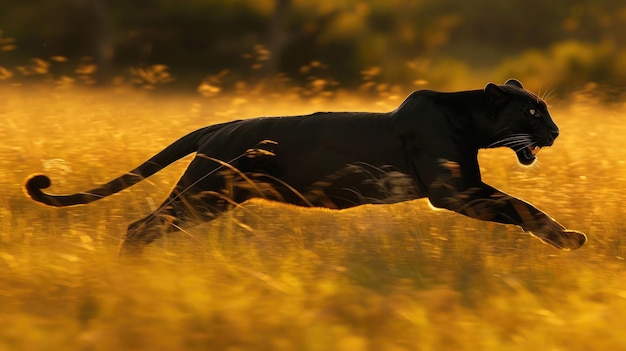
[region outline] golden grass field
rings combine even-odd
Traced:
[[[448,211],[433,211],[425,200],[385,206],[367,206],[344,211],[298,208],[259,200],[251,202],[213,222],[183,233],[173,234],[151,245],[142,258],[118,259],[117,251],[128,224],[144,216],[169,193],[189,158],[126,191],[90,205],[59,209],[45,207],[26,198],[20,188],[28,175],[42,172],[52,177],[54,194],[84,191],[132,169],[177,138],[201,126],[234,119],[266,115],[304,114],[320,110],[360,110],[385,111],[394,108],[409,92],[375,98],[342,93],[334,97],[300,98],[294,93],[220,95],[212,98],[136,92],[122,89],[79,89],[6,87],[1,90],[0,115],[0,350],[392,350],[626,350],[626,205],[626,105],[602,105],[582,96],[552,101],[551,112],[562,132],[554,147],[541,151],[537,165],[523,169],[510,150],[486,150],[479,157],[487,183],[536,204],[569,228],[586,232],[590,242],[580,250],[565,253],[543,244],[517,228],[472,220]]]

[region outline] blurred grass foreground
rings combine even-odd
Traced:
[[[0,3],[0,296],[0,350],[344,350],[348,351],[471,350],[626,350],[626,240],[622,240],[626,225],[626,107],[623,90],[626,74],[626,5],[616,1],[430,1],[185,1],[32,0]],[[44,207],[26,198],[20,186],[32,172],[50,175],[54,193],[80,192],[130,170],[184,134],[199,127],[240,118],[311,113],[317,111],[391,111],[414,89],[480,89],[489,81],[501,83],[512,76],[521,79],[525,86],[547,98],[561,134],[553,147],[542,150],[537,165],[521,168],[510,150],[481,150],[479,163],[486,182],[537,205],[566,226],[587,233],[589,244],[573,253],[555,250],[513,227],[473,220],[451,212],[433,210],[425,200],[382,206],[365,206],[343,211],[299,208],[260,200],[249,201],[215,221],[157,240],[140,259],[119,259],[116,254],[128,224],[151,212],[166,196],[187,165],[188,157],[128,190],[91,205],[57,209]]]

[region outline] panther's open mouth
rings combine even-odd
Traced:
[[[533,164],[536,160],[536,156],[540,150],[542,148],[538,146],[530,146],[525,148],[524,148],[516,153],[518,158],[518,161],[523,165],[529,165]]]

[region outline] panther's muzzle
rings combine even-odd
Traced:
[[[518,161],[522,164],[525,165],[529,165],[533,164],[536,160],[536,156],[542,148],[539,146],[529,146],[517,152]]]

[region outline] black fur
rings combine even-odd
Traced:
[[[229,122],[200,129],[180,139],[131,172],[89,192],[63,196],[49,195],[40,191],[50,185],[50,179],[42,175],[31,177],[26,183],[27,192],[34,200],[53,206],[85,204],[117,192],[142,180],[189,153],[198,153],[166,201],[152,214],[130,225],[123,246],[124,251],[135,251],[167,232],[175,231],[191,219],[210,221],[239,202],[258,197],[299,205],[342,209],[369,203],[391,203],[427,197],[434,206],[448,209],[478,219],[518,225],[550,244],[565,250],[579,248],[587,241],[584,234],[568,230],[531,204],[506,194],[482,182],[476,155],[480,148],[506,146],[514,149],[521,164],[531,164],[539,147],[551,146],[559,132],[543,101],[523,88],[517,80],[510,80],[501,86],[490,83],[482,90],[445,93],[430,91],[415,91],[396,109],[388,113],[348,112],[317,113],[305,116],[259,118]]]

